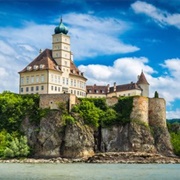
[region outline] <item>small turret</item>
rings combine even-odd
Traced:
[[[137,84],[142,90],[142,96],[150,97],[149,96],[149,84],[142,70],[140,77],[139,75],[138,78]]]

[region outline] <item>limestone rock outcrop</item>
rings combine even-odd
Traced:
[[[148,152],[155,153],[156,151],[156,149],[154,145],[154,140],[152,136],[149,128],[143,125],[139,124],[135,122],[130,122],[132,123],[127,124],[124,126],[113,126],[110,128],[103,128],[102,131],[102,143],[101,141],[102,146],[102,150],[105,152],[121,152],[125,151],[125,152],[129,151],[138,152]]]
[[[65,125],[61,118],[61,114],[58,110],[54,110],[49,112],[47,116],[41,119],[40,124],[38,125],[33,124],[28,118],[25,118],[21,128],[24,132],[28,139],[28,143],[32,148],[34,152],[34,156],[37,157],[49,158],[52,157],[64,157],[75,158],[92,156],[94,153],[94,136],[92,128],[88,126],[84,125],[83,121],[81,120],[78,121],[73,124],[69,124]]]

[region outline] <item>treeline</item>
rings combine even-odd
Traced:
[[[37,95],[22,95],[16,94],[9,92],[4,92],[0,94],[0,157],[26,157],[30,153],[30,149],[27,143],[27,139],[26,138],[21,130],[21,124],[24,118],[27,116],[31,119],[31,121],[35,123],[39,123],[40,119],[44,115],[44,111],[39,108],[39,96]]]

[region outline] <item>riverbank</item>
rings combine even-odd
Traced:
[[[39,158],[35,158],[15,159],[0,159],[0,163],[113,163],[132,164],[146,164],[150,163],[165,164],[180,164],[180,158],[178,157],[171,157],[163,156],[159,154],[146,153],[140,152],[110,152],[106,153],[98,153],[93,156],[88,158],[70,159],[58,157],[58,158],[43,159]]]

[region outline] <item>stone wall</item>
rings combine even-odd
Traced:
[[[106,100],[106,104],[109,106],[113,106],[114,105],[118,102],[118,98],[116,97],[107,97]]]
[[[149,107],[148,103],[148,99],[147,97],[137,96],[138,97],[134,97],[133,100],[133,108],[130,116],[131,120],[136,120],[144,122],[148,124],[149,124],[148,121],[148,107]]]
[[[69,107],[68,107],[70,111],[72,107],[72,106],[76,104],[77,103],[77,99],[75,95],[71,94],[41,94],[40,97],[40,101],[39,105],[42,109],[43,108],[58,109],[58,106],[59,102],[67,102]]]
[[[153,126],[166,127],[166,103],[164,99],[162,98],[149,98],[149,125]]]

